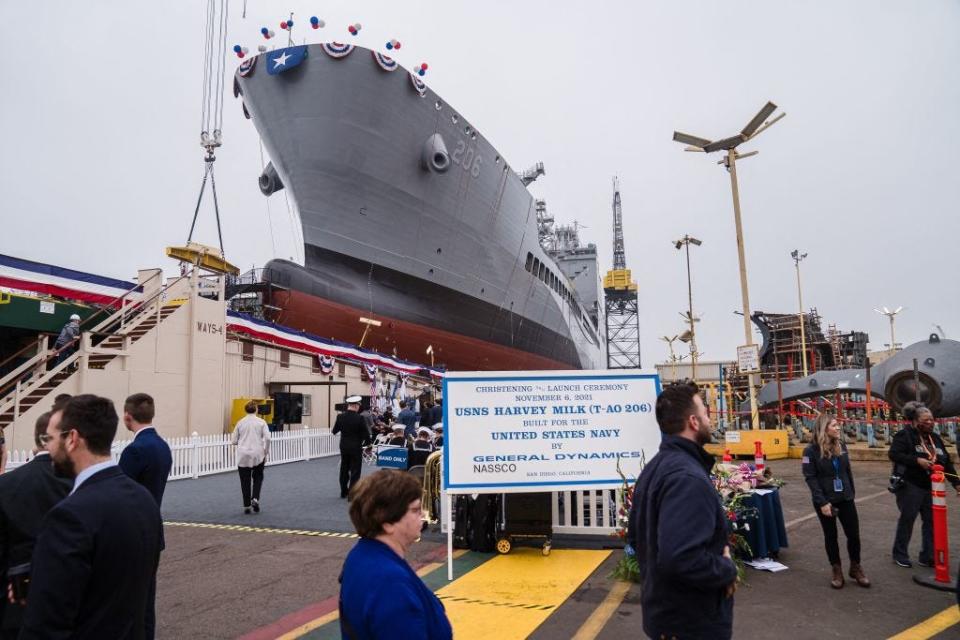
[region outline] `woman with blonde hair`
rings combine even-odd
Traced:
[[[841,429],[835,415],[823,412],[816,421],[812,441],[804,450],[802,460],[802,471],[807,484],[811,491],[814,507],[824,533],[826,553],[832,566],[831,587],[838,589],[843,587],[844,579],[838,541],[837,520],[839,520],[844,532],[850,564],[849,575],[860,587],[870,587],[870,582],[865,575],[860,564],[860,541],[858,516],[855,503],[855,490],[848,452],[841,436]]]

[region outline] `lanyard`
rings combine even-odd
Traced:
[[[832,459],[832,463],[834,468],[835,474],[835,478],[839,478],[840,466],[840,461],[839,457],[835,457]]]
[[[936,461],[936,447],[932,440],[932,436],[928,437],[930,445],[930,449],[928,449],[924,441],[924,437],[922,433],[918,435],[920,435],[920,443],[922,447],[928,458],[932,461]]]

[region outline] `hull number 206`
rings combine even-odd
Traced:
[[[468,147],[463,140],[459,140],[456,147],[451,156],[452,161],[461,167],[464,171],[469,172],[476,179],[479,175],[483,157],[477,152],[473,146]]]

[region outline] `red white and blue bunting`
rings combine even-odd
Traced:
[[[335,364],[335,360],[333,357],[321,354],[318,354],[318,364],[320,372],[325,375],[331,374],[333,370]]]
[[[421,97],[425,96],[427,89],[425,84],[417,75],[412,72],[408,73],[412,85],[414,89]]]
[[[227,329],[231,332],[247,336],[264,342],[339,359],[371,365],[406,374],[416,374],[426,369],[432,377],[443,378],[443,371],[396,358],[384,355],[341,342],[326,339],[301,331],[256,319],[248,315],[227,310]]]
[[[42,263],[20,259],[5,255],[0,255],[0,287],[56,296],[71,300],[108,305],[119,307],[125,302],[142,300],[143,287],[130,282]]]
[[[256,62],[259,56],[254,56],[244,61],[239,65],[238,74],[242,77],[246,77],[252,74],[256,65]]]
[[[323,50],[331,57],[337,59],[343,58],[350,54],[354,50],[354,45],[348,45],[335,42],[325,43],[322,46]]]
[[[395,71],[399,65],[395,60],[376,51],[371,51],[371,53],[378,65],[382,70],[390,72]]]

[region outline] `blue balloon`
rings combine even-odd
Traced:
[[[292,20],[289,20],[287,21],[288,29],[293,27],[291,26],[294,26],[294,24]]]
[[[421,69],[417,71],[420,76],[424,76],[426,72],[425,71],[424,69]]]
[[[315,16],[314,16],[310,18],[311,25],[312,24],[317,24],[319,23],[319,19]]]
[[[393,47],[392,43],[388,42],[387,44],[386,42],[386,47],[388,50],[392,50],[393,48]]]
[[[261,34],[266,35],[270,32],[269,31],[266,27],[262,27],[264,28],[261,28]]]
[[[238,44],[236,45],[234,45],[233,50],[234,52],[239,53],[241,50],[242,49],[240,45]]]

